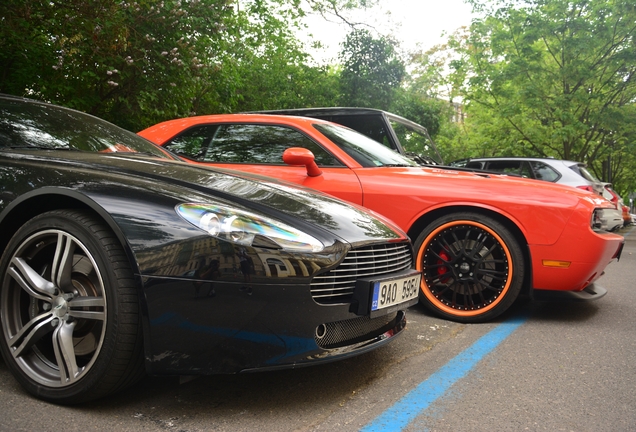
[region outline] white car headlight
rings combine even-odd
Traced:
[[[321,252],[325,246],[317,239],[295,228],[276,220],[230,207],[199,203],[185,203],[176,206],[177,213],[187,221],[214,237],[240,245],[251,246],[257,236],[263,237],[273,242],[279,247],[285,250],[307,252]]]

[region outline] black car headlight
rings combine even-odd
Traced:
[[[177,213],[187,221],[214,237],[234,243],[246,246],[252,246],[275,247],[286,250],[304,252],[321,252],[324,248],[323,243],[310,235],[279,221],[232,207],[198,203],[185,203],[176,206]]]

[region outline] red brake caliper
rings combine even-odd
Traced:
[[[437,271],[439,278],[440,282],[445,283],[448,281],[448,277],[442,277],[450,270],[446,267],[445,263],[446,263],[450,260],[450,256],[448,255],[446,251],[442,250],[439,254],[440,258],[437,263],[440,267],[438,267]]]

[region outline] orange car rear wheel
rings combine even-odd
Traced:
[[[420,297],[421,302],[438,315],[459,322],[482,322],[494,318],[510,307],[519,294],[523,282],[524,268],[523,256],[518,242],[506,227],[490,217],[475,213],[462,212],[446,215],[434,221],[419,235],[415,243],[416,256],[416,267],[423,272]]]

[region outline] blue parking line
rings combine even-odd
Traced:
[[[526,321],[528,317],[516,317],[507,322],[500,324],[450,361],[409,393],[363,428],[361,432],[399,431],[404,428],[450,388],[456,382],[463,377],[480,361],[491,352],[521,325]]]

